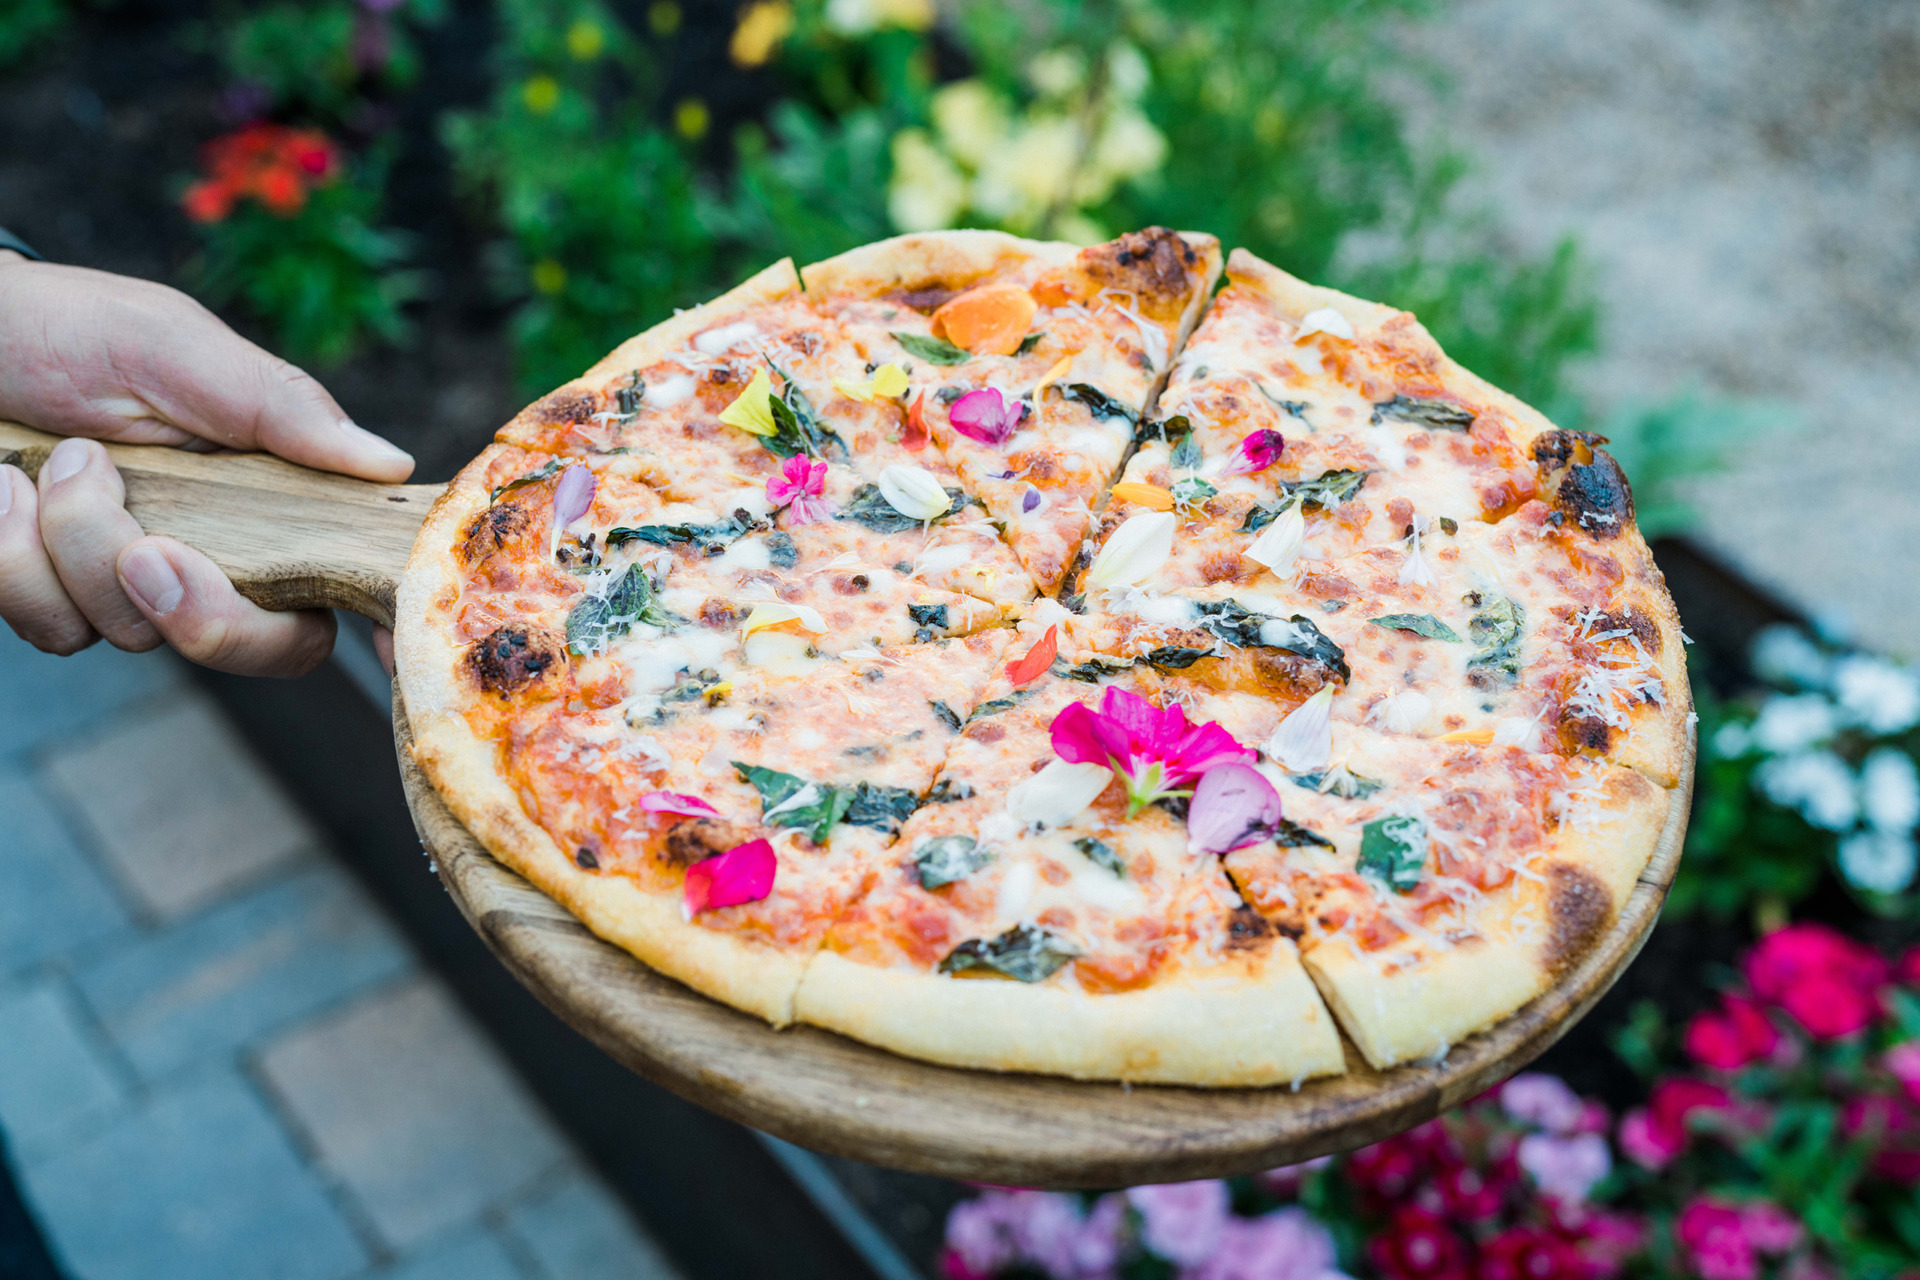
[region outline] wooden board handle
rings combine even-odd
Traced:
[[[127,509],[146,533],[173,537],[209,556],[248,598],[268,609],[338,608],[360,613],[383,625],[392,625],[395,590],[422,522],[443,486],[378,484],[312,470],[265,454],[199,454],[158,446],[106,444],[105,448],[125,481]],[[33,478],[60,438],[12,423],[0,422],[0,462],[17,465]]]

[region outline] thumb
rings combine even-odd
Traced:
[[[230,357],[245,370],[244,380],[233,385],[240,400],[223,406],[232,425],[251,438],[251,446],[307,466],[381,482],[401,482],[411,474],[415,461],[405,451],[353,422],[320,383],[304,371],[226,330],[232,341],[243,349]]]

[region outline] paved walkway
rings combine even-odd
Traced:
[[[428,973],[169,657],[124,655],[101,646],[68,661],[40,656],[0,627],[0,1119],[26,1196],[73,1280],[588,1280],[671,1280],[674,1273],[446,991]]]

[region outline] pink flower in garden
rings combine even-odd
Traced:
[[[1230,1209],[1230,1193],[1224,1181],[1206,1180],[1185,1183],[1139,1186],[1126,1190],[1126,1199],[1141,1216],[1141,1239],[1146,1246],[1161,1257],[1180,1266],[1197,1266],[1211,1257],[1221,1244]]]
[[[769,895],[776,875],[777,861],[772,845],[765,839],[758,839],[733,847],[725,852],[694,862],[687,870],[684,891],[684,912],[688,919],[703,912],[761,900]]]
[[[1675,1235],[1703,1280],[1753,1280],[1759,1269],[1759,1255],[1779,1255],[1798,1245],[1804,1233],[1798,1219],[1766,1201],[1736,1206],[1701,1196],[1689,1202],[1675,1221]]]
[[[1647,1235],[1645,1224],[1639,1219],[1630,1215],[1604,1212],[1588,1208],[1578,1211],[1578,1220],[1570,1228],[1572,1240],[1588,1265],[1589,1274],[1596,1280],[1603,1280],[1618,1273],[1629,1258],[1644,1249]]]
[[[1684,1150],[1688,1139],[1688,1121],[1694,1114],[1727,1110],[1731,1105],[1731,1096],[1720,1086],[1684,1077],[1666,1079],[1655,1085],[1646,1108],[1632,1110],[1622,1119],[1618,1136],[1623,1150],[1637,1163],[1649,1169],[1660,1169]]]
[[[1516,1121],[1533,1125],[1549,1133],[1562,1134],[1573,1132],[1581,1122],[1585,1104],[1563,1081],[1553,1075],[1537,1072],[1528,1072],[1513,1076],[1499,1090],[1499,1101],[1506,1113]]]
[[[1191,727],[1179,703],[1160,709],[1142,697],[1115,686],[1108,686],[1098,712],[1078,701],[1061,710],[1050,725],[1051,741],[1057,755],[1070,762],[1100,764],[1113,768],[1127,786],[1130,817],[1147,804],[1164,796],[1185,794],[1190,784],[1215,765],[1229,763],[1252,764],[1256,754],[1235,741],[1217,721]]]
[[[1404,1207],[1395,1213],[1387,1228],[1368,1242],[1368,1255],[1376,1270],[1387,1280],[1465,1280],[1469,1272],[1467,1246],[1442,1217],[1418,1208]]]
[[[1285,442],[1282,433],[1271,429],[1262,429],[1251,433],[1242,439],[1220,472],[1221,476],[1228,477],[1259,472],[1272,466],[1280,460]]]
[[[812,459],[803,454],[795,454],[784,461],[774,475],[768,477],[765,488],[769,502],[774,508],[786,507],[789,525],[801,525],[831,518],[837,512],[834,504],[822,498],[828,466],[825,461]]]
[[[949,407],[949,421],[957,432],[978,442],[995,446],[1005,443],[1015,432],[1027,414],[1027,405],[1020,399],[1010,399],[996,388],[983,388],[961,396]]]
[[[1217,764],[1202,775],[1194,789],[1187,817],[1190,852],[1224,853],[1268,839],[1282,815],[1282,801],[1271,783],[1259,771],[1244,763]]]
[[[1476,1270],[1477,1280],[1585,1280],[1587,1268],[1584,1260],[1572,1242],[1553,1232],[1532,1227],[1516,1226],[1502,1232],[1482,1246]]]
[[[648,812],[697,818],[720,817],[719,811],[707,802],[695,796],[664,791],[653,791],[641,795],[638,800],[639,807]]]
[[[1112,1275],[1119,1260],[1126,1224],[1126,1204],[1122,1195],[1103,1196],[1090,1213],[1082,1214],[1077,1197],[1059,1193],[1011,1189],[989,1189],[979,1198],[956,1205],[947,1219],[941,1269],[947,1280],[983,1280],[1017,1264],[1036,1268],[1057,1280],[1104,1280]]]
[[[1347,1280],[1338,1270],[1331,1234],[1303,1209],[1287,1207],[1254,1219],[1230,1218],[1225,1222],[1219,1246],[1211,1256],[1197,1267],[1182,1273],[1182,1280]]]
[[[1484,1172],[1466,1163],[1442,1168],[1434,1179],[1434,1187],[1446,1216],[1452,1221],[1479,1222],[1490,1220],[1499,1214],[1517,1177],[1511,1164],[1503,1161]]]
[[[1383,1206],[1405,1199],[1431,1173],[1457,1167],[1463,1163],[1456,1145],[1443,1124],[1436,1120],[1352,1153],[1347,1159],[1345,1171],[1348,1178],[1374,1204]]]
[[[1871,1168],[1877,1173],[1900,1184],[1920,1183],[1920,1115],[1899,1096],[1862,1095],[1848,1098],[1841,1111],[1841,1131],[1850,1140],[1865,1133],[1873,1139],[1876,1147]]]
[[[1910,1041],[1892,1047],[1882,1056],[1882,1064],[1901,1084],[1908,1100],[1920,1105],[1920,1041]]]
[[[1905,950],[1895,965],[1895,980],[1903,985],[1920,987],[1920,944]]]
[[[1780,1006],[1817,1039],[1837,1039],[1863,1030],[1880,1010],[1879,990],[1889,979],[1889,966],[1877,952],[1822,924],[1805,923],[1786,926],[1766,936],[1747,956],[1744,967],[1748,983],[1757,999]]]
[[[1760,1005],[1751,1000],[1729,995],[1723,997],[1721,1010],[1700,1013],[1687,1026],[1684,1043],[1687,1053],[1700,1065],[1720,1070],[1734,1070],[1764,1058],[1775,1051],[1781,1036]]]
[[[1550,1134],[1528,1134],[1519,1143],[1518,1162],[1544,1194],[1566,1202],[1584,1202],[1594,1185],[1611,1171],[1611,1155],[1606,1139],[1596,1134],[1586,1133],[1562,1137]]]

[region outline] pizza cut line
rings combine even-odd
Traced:
[[[1435,1056],[1541,994],[1607,930],[1652,853],[1686,764],[1691,714],[1678,622],[1603,438],[1564,430],[1450,362],[1411,316],[1301,282],[1239,250],[1224,263],[1211,237],[1153,228],[1085,249],[969,231],[897,237],[797,271],[788,261],[646,332],[517,416],[447,490],[424,526],[401,589],[396,645],[416,757],[452,810],[493,853],[645,964],[778,1026],[803,1021],[923,1060],[987,1069],[1216,1086],[1285,1085],[1347,1069],[1342,1034],[1374,1068]]]

